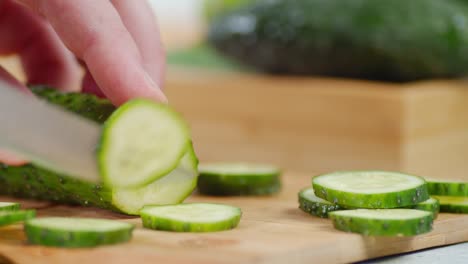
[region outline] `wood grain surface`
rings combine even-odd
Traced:
[[[399,253],[408,252],[431,247],[468,241],[468,215],[441,214],[435,223],[433,231],[420,236],[399,238],[387,238],[365,237],[359,235],[346,233],[335,230],[329,220],[308,215],[298,209],[297,198],[297,191],[310,184],[311,175],[288,173],[283,176],[284,186],[280,194],[270,197],[255,197],[219,198],[202,196],[195,193],[187,202],[203,201],[229,204],[241,207],[244,213],[239,226],[234,230],[212,233],[197,234],[191,233],[174,233],[142,229],[139,218],[129,217],[93,208],[74,207],[50,204],[46,202],[21,201],[25,207],[38,209],[38,217],[49,216],[66,216],[99,217],[131,222],[137,225],[133,238],[129,243],[112,246],[107,246],[91,249],[62,249],[28,245],[22,231],[22,225],[0,228],[0,262],[49,264],[68,263],[169,263],[342,263],[346,263]],[[0,200],[13,200],[3,196]]]

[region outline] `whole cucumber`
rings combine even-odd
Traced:
[[[218,19],[212,24],[209,34],[209,41],[219,52],[261,71],[277,74],[315,75],[401,82],[433,78],[454,78],[465,75],[468,70],[468,5],[459,0],[321,0],[258,0],[254,3],[229,13]]]

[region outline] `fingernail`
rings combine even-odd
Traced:
[[[154,81],[146,71],[144,74],[145,81],[153,88],[153,89],[157,91],[158,95],[158,99],[164,103],[168,103],[168,99],[167,98],[164,94],[160,88]]]

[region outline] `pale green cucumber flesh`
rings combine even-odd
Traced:
[[[11,202],[0,202],[0,211],[15,211],[20,209],[20,205],[19,203]]]
[[[231,163],[222,162],[224,163],[212,163],[202,164],[200,167],[200,174],[198,182],[198,190],[201,194],[219,196],[262,195],[270,195],[278,192],[281,188],[281,171],[274,166],[262,164],[244,163],[235,162]]]
[[[44,218],[38,218],[26,221],[24,227],[25,232],[29,243],[34,244],[47,246],[72,248],[87,247],[93,247],[101,245],[106,245],[126,242],[131,239],[134,225],[127,223],[113,220],[86,218],[49,217],[48,217]]]
[[[114,205],[121,210],[129,214],[137,215],[144,205],[158,205],[177,204],[185,200],[193,191],[196,188],[198,172],[197,167],[198,162],[193,149],[191,145],[181,160],[179,166],[167,175],[146,186],[141,188],[131,189],[126,188],[120,189],[114,189],[112,197]]]
[[[367,236],[413,236],[429,232],[432,230],[433,218],[433,214],[430,212],[420,210],[408,209],[355,209],[353,210],[334,211],[328,214],[335,228],[342,231],[357,233]]]
[[[235,228],[239,223],[242,213],[240,208],[221,204],[199,203],[190,203],[186,204],[159,206],[145,206],[140,212],[144,228],[177,232],[213,232],[227,230]]]
[[[453,213],[468,214],[468,197],[445,196],[433,196],[440,201],[440,212]]]
[[[429,196],[426,183],[424,179],[420,177],[396,172],[378,171],[342,171],[317,176],[313,178],[312,183],[315,193],[319,197],[344,207],[357,208],[383,209],[403,207],[416,204],[429,199]]]
[[[165,104],[157,104],[151,101],[143,99],[134,99],[119,107],[105,122],[98,151],[98,164],[105,183],[110,186],[120,188],[132,188],[141,187],[165,176],[175,168],[184,154],[190,141],[188,129],[182,117]]]
[[[35,210],[16,210],[12,211],[0,211],[0,226],[5,226],[24,221],[35,217],[36,213]]]
[[[332,203],[316,196],[314,192],[313,188],[307,188],[300,191],[298,195],[299,207],[302,211],[306,212],[312,215],[324,218],[328,218],[328,213],[333,211],[342,210],[340,206]]]
[[[427,180],[428,188],[430,195],[451,196],[468,196],[468,182],[456,181],[441,180],[429,179],[431,180]]]
[[[438,214],[440,210],[440,204],[438,199],[434,197],[432,197],[427,200],[417,204],[406,207],[406,208],[410,209],[414,209],[426,211],[431,212],[434,214],[434,219],[437,218]]]

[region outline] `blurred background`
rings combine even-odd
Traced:
[[[465,78],[468,68],[468,1],[462,0],[392,0],[186,0],[182,1],[152,0],[160,24],[169,67],[165,88],[171,103],[190,121],[196,149],[202,161],[242,161],[274,163],[288,170],[310,173],[319,173],[333,170],[368,169],[398,170],[430,177],[438,177],[467,179],[468,134],[468,97]]]

